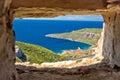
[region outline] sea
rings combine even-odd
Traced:
[[[85,43],[73,41],[62,39],[60,39],[48,37],[46,35],[50,34],[61,33],[69,32],[81,29],[88,28],[102,28],[103,26],[103,21],[91,21],[83,20],[85,21],[79,20],[63,20],[57,19],[59,20],[55,19],[44,19],[38,18],[40,19],[26,18],[15,18],[13,22],[13,28],[16,34],[16,41],[19,41],[28,43],[42,46],[46,48],[51,50],[57,54],[63,53],[61,52],[64,50],[74,50],[79,48],[85,50],[89,49],[89,48],[91,45]]]

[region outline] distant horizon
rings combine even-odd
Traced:
[[[51,18],[42,18],[44,17],[38,18],[16,18],[14,19],[19,19],[32,20],[59,20],[62,21],[60,20],[65,21],[63,20],[67,21],[65,20],[70,21],[97,21],[104,22],[104,20],[102,16],[103,15],[73,15],[69,14],[71,15],[59,16]]]

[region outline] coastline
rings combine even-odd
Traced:
[[[79,42],[92,46],[92,44],[86,43],[81,41],[75,40],[73,40],[69,38],[67,38],[55,37],[50,34],[46,34],[48,35],[45,35],[45,37],[55,38],[58,39],[69,40],[70,41]]]
[[[85,28],[77,30],[76,30],[69,32],[60,33],[48,34],[44,36],[54,38],[68,40],[77,42],[81,42],[85,44],[92,45],[90,46],[95,45],[96,45],[97,41],[99,40],[102,29],[100,28]]]

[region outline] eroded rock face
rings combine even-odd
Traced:
[[[21,48],[16,45],[15,46],[15,52],[17,57],[23,62],[27,61],[27,57],[23,52]]]
[[[0,80],[16,80],[18,79],[17,76],[14,63],[15,63],[15,46],[14,48],[15,42],[15,38],[14,31],[13,33],[11,22],[12,24],[12,11],[10,7],[12,0],[0,0]],[[103,14],[105,19],[105,23],[106,23],[102,33],[102,35],[98,45],[98,51],[99,55],[103,54],[104,58],[104,60],[103,61],[110,65],[112,67],[114,67],[116,65],[120,67],[120,30],[119,32],[120,26],[120,10],[116,10],[112,12],[112,10],[106,14]],[[48,0],[44,0],[43,3],[42,3],[37,6],[43,6],[50,7],[48,6],[56,7],[62,6],[61,5],[61,3],[66,3],[66,7],[64,6],[61,8],[71,8],[73,9],[77,7],[78,9],[79,7],[79,5],[78,5],[73,6],[69,7],[74,1],[72,2],[71,0],[69,5],[68,3],[69,1],[67,0],[62,1],[54,0],[52,1],[54,2],[52,3],[49,3],[50,4],[49,6],[44,4],[48,4],[48,2]],[[91,2],[98,1],[98,0],[92,0],[92,1],[87,3],[85,2],[86,6],[85,9],[87,9],[106,8],[103,6],[107,4],[105,3],[104,5],[105,0],[99,0],[99,2],[100,4],[104,4],[102,5],[98,6],[99,5],[97,2],[95,5],[91,5]],[[20,2],[23,2],[20,5],[17,6],[20,7],[21,5],[30,7],[32,7],[28,5],[31,5],[35,7],[39,3],[35,2],[37,1],[39,2],[40,0],[33,1],[36,3],[34,5],[33,3],[29,4],[24,2],[26,0]],[[114,6],[118,6],[118,2],[117,4],[115,3],[120,1],[118,0],[108,0],[112,7]],[[19,4],[19,2],[19,1],[15,0],[15,1]],[[83,6],[85,5],[81,6],[81,9],[85,7]],[[56,4],[52,4],[54,3],[58,3],[57,4],[57,6],[56,5]],[[90,5],[86,5],[89,3],[90,3]],[[82,2],[86,1],[87,0],[85,0]],[[80,2],[77,0],[76,0],[76,1]],[[91,6],[91,8],[88,7]],[[29,2],[31,2],[30,0]],[[74,4],[76,4],[75,2]]]
[[[15,44],[15,40],[14,33],[12,29],[12,24],[11,26],[12,22],[12,10],[10,10],[10,5],[12,1],[13,0],[0,0],[0,80],[17,80],[17,77],[14,62],[15,64],[15,53],[14,49],[15,50],[14,46]]]
[[[120,30],[119,32],[120,28],[120,13],[116,12],[114,13],[108,14],[111,16],[106,18],[105,19],[109,22],[106,22],[106,26],[104,28],[103,44],[103,54],[106,62],[110,64],[112,68],[113,67],[116,65],[120,67]]]
[[[96,9],[102,9],[106,8],[107,2],[106,4],[106,0],[89,0],[91,1],[87,0],[81,0],[83,1],[79,0],[34,0],[36,1],[32,0],[13,0],[13,6],[12,4],[13,8],[24,7],[31,7],[29,8],[34,7],[43,7],[54,8],[59,7],[60,8],[75,9],[93,9],[91,10]]]
[[[103,28],[102,34],[100,39],[98,43],[98,47],[97,51],[98,55],[101,55],[99,56],[103,55],[104,57],[103,62],[107,63],[108,64],[113,68],[117,65],[119,68],[120,66],[120,15],[119,10],[117,11],[110,11],[106,13],[103,15],[105,20],[105,26]]]

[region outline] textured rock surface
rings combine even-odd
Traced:
[[[105,16],[105,20],[106,24],[104,28],[104,32],[102,33],[104,33],[103,38],[102,52],[104,57],[104,61],[108,63],[110,65],[112,66],[110,67],[114,67],[116,65],[120,67],[120,30],[119,32],[120,28],[120,15],[119,10],[116,12],[110,12]]]
[[[0,0],[0,80],[17,80],[17,76],[14,63],[15,63],[15,47],[14,49],[15,41],[14,32],[13,32],[11,24],[12,22],[12,10],[10,9],[11,1],[13,0]],[[100,53],[99,55],[103,54],[104,58],[104,60],[103,61],[110,65],[112,67],[116,66],[116,65],[120,67],[120,31],[119,32],[120,26],[120,10],[119,3],[120,5],[120,0],[108,0],[108,4],[107,8],[109,8],[107,13],[103,13],[105,11],[102,11],[103,17],[104,15],[105,22],[106,24],[103,30],[103,32],[100,40],[98,46],[98,53]],[[75,8],[86,9],[94,9],[105,8],[106,3],[105,1],[107,0],[91,0],[90,2],[86,2],[90,0],[86,0],[82,1],[82,3],[77,0],[57,0],[53,0],[49,2],[47,1],[49,0],[39,1],[41,0],[32,1],[34,0],[25,1],[19,0],[21,1],[16,0],[14,0],[18,2],[12,3],[18,6],[14,6],[14,5],[11,7],[21,7],[19,6],[26,7],[24,6],[29,7],[35,6],[44,7],[55,7],[75,9]],[[83,3],[86,4],[84,7]],[[71,4],[75,4],[74,5],[70,6]],[[119,79],[118,77],[116,80]],[[92,12],[97,12],[95,11],[94,11]],[[40,14],[41,15],[45,13]],[[33,1],[34,3],[31,2]],[[57,13],[56,11],[55,13]],[[40,3],[42,4],[39,4]],[[81,4],[78,4],[79,3]],[[65,4],[67,5],[64,5]],[[71,11],[70,12],[71,14]],[[74,11],[73,12],[74,14]]]
[[[98,43],[98,46],[97,51],[98,55],[97,55],[98,57],[102,55],[104,57],[103,62],[107,63],[108,64],[113,68],[116,66],[120,67],[120,61],[119,63],[120,59],[120,42],[119,44],[120,40],[120,30],[119,32],[120,28],[120,6],[119,2],[120,0],[109,0],[109,3],[111,3],[110,5],[114,6],[110,8],[109,8],[108,12],[104,12],[103,15],[105,22],[105,23],[102,33],[101,37]],[[117,5],[114,5],[115,4]]]
[[[20,65],[16,66],[17,69],[20,75],[18,76],[20,76],[20,80],[34,80],[32,79],[37,80],[119,80],[120,74],[120,72],[116,70],[102,64],[97,64],[93,65],[85,66],[80,66],[72,68],[53,68],[55,67],[51,68],[37,68],[29,66],[25,67],[27,66]]]
[[[0,80],[17,80],[15,67],[14,62],[15,64],[15,58],[14,47],[15,41],[14,34],[13,32],[11,22],[12,24],[12,11],[10,9],[11,0],[0,0]]]
[[[17,57],[23,62],[27,61],[27,57],[23,52],[21,48],[19,48],[16,44],[15,48],[15,52]]]
[[[81,0],[83,1],[79,0],[34,0],[36,1],[32,0],[13,0],[13,6],[14,8],[21,7],[43,7],[56,8],[56,7],[63,8],[79,9],[101,9],[106,8],[107,2],[106,4],[106,0],[89,0],[91,1],[87,0]]]

